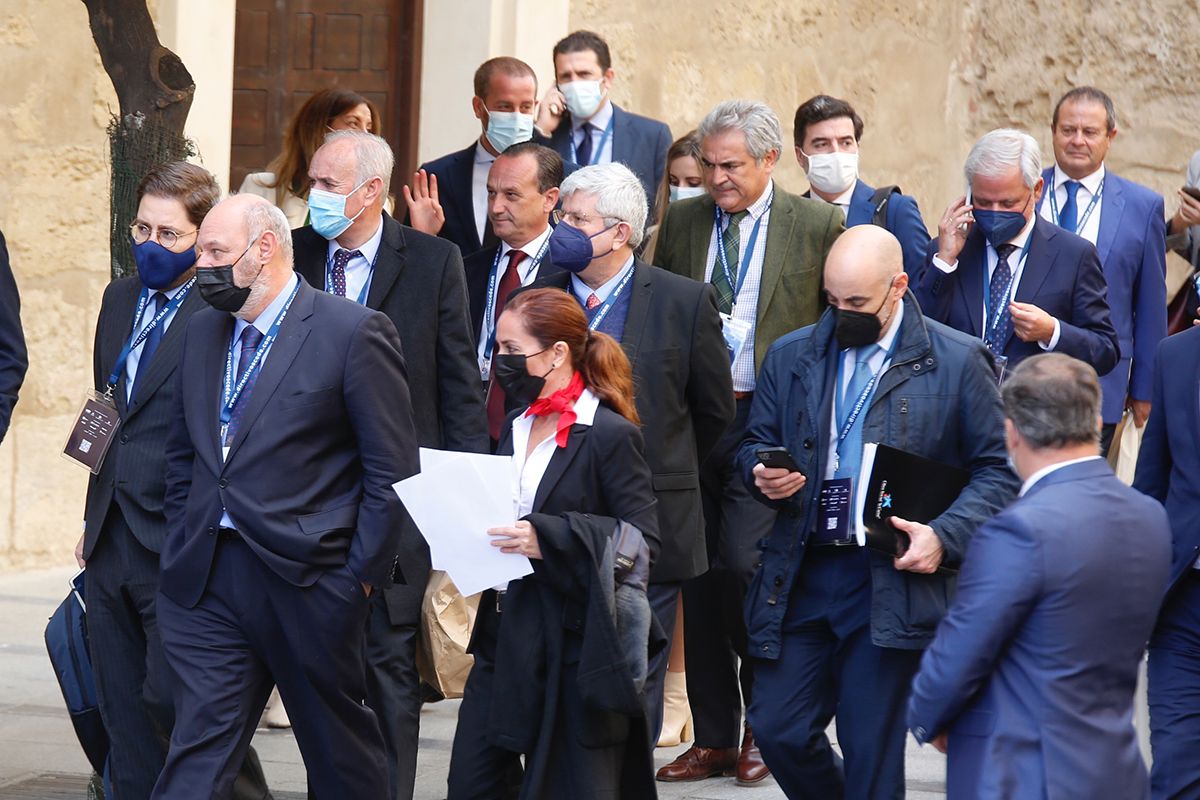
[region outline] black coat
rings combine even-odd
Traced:
[[[20,301],[17,287],[10,267],[8,253],[4,237],[0,233],[0,442],[4,439],[28,365],[27,354],[20,318]]]

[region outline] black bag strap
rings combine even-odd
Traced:
[[[874,225],[886,228],[887,205],[890,198],[893,194],[901,194],[900,186],[895,185],[890,185],[877,188],[869,200],[874,209],[871,222]]]

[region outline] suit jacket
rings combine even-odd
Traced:
[[[488,284],[495,258],[500,245],[498,244],[478,251],[464,258],[464,265],[469,306],[472,337],[478,349],[478,337],[481,330],[484,312],[487,301]],[[535,281],[562,272],[561,268],[553,264],[548,248],[539,266]],[[500,264],[502,276],[507,263]]]
[[[117,438],[112,442],[99,473],[89,478],[85,516],[84,558],[91,558],[111,505],[115,502],[136,539],[149,551],[160,553],[167,530],[164,506],[166,464],[164,446],[177,416],[179,400],[176,394],[176,372],[187,322],[196,311],[209,307],[194,288],[177,310],[150,361],[139,364],[137,393],[130,404],[126,403],[126,371],[123,363],[114,395],[122,422]],[[137,302],[144,285],[135,275],[110,283],[105,290],[97,323],[93,353],[94,386],[98,392],[105,391],[111,370],[132,332]]]
[[[914,280],[923,271],[930,240],[929,234],[914,198],[908,195],[893,193],[887,202],[885,228],[899,240],[902,249],[905,272]],[[872,223],[875,207],[870,201],[876,189],[858,180],[851,198],[846,217],[846,228]]]
[[[1196,389],[1200,383],[1200,328],[1192,328],[1161,341],[1154,362],[1154,378],[1151,395],[1153,409],[1143,432],[1133,487],[1163,504],[1169,517],[1173,536],[1171,583],[1172,587],[1192,567],[1200,553],[1200,452],[1195,445],[1200,433],[1200,398]]]
[[[1103,398],[1102,416],[1105,423],[1118,423],[1123,412],[1127,394],[1139,400],[1149,400],[1152,382],[1152,364],[1157,345],[1167,334],[1166,261],[1166,234],[1163,197],[1152,190],[1109,172],[1105,175],[1096,246],[1108,288],[1107,297],[1113,327],[1118,335],[1119,359],[1117,366],[1101,379]],[[1038,206],[1039,214],[1046,195],[1053,189],[1054,167],[1042,172],[1046,187]]]
[[[629,312],[620,343],[632,365],[638,410],[658,508],[658,528],[662,539],[661,552],[650,573],[653,582],[681,581],[702,574],[708,569],[699,481],[699,466],[732,421],[735,411],[728,355],[723,339],[712,288],[638,261],[630,285]],[[530,288],[552,286],[571,293],[570,273],[560,272],[537,281]]]
[[[1164,509],[1118,481],[1104,460],[1096,459],[1064,466],[1040,479],[1022,498],[981,527],[971,543],[961,574],[957,598],[925,654],[910,697],[909,724],[920,742],[948,730],[947,795],[959,798],[1090,798],[1120,800],[1149,797],[1148,779],[1133,724],[1133,703],[1139,665],[1155,622],[1169,572],[1170,532]]]
[[[2,442],[8,429],[15,404],[28,367],[27,352],[20,319],[20,299],[16,283],[10,265],[7,247],[2,233],[0,233],[0,442]]]
[[[666,171],[666,155],[673,141],[669,127],[663,122],[629,112],[613,103],[611,144],[612,162],[618,162],[627,166],[637,175],[645,190],[649,205],[650,219],[654,219],[655,211],[654,202]],[[565,162],[573,164],[571,148],[572,119],[569,112],[565,112],[558,126],[550,138],[549,145],[561,155]]]
[[[1096,249],[1091,243],[1039,218],[1035,218],[1025,265],[1015,295],[1015,301],[1034,304],[1060,321],[1061,334],[1055,350],[1089,363],[1103,377],[1117,364],[1118,343],[1106,298],[1107,288]],[[930,242],[926,268],[913,289],[927,316],[982,339],[983,300],[987,287],[987,246],[981,231],[975,226],[968,236],[954,272],[946,274],[931,262],[939,247],[936,239]],[[1003,350],[1011,369],[1024,359],[1043,351],[1039,343],[1022,341],[1013,333]]]
[[[790,194],[776,184],[767,233],[761,283],[756,311],[755,352],[755,370],[760,369],[767,351],[775,340],[797,328],[816,322],[825,306],[823,290],[823,266],[832,243],[844,229],[842,213],[830,204]],[[714,202],[709,195],[672,202],[660,227],[655,263],[667,270],[704,283],[708,262],[708,251],[714,228]]]
[[[300,287],[252,390],[227,456],[223,461],[218,418],[223,374],[235,318],[212,308],[195,312],[185,331],[176,393],[181,399],[167,444],[166,539],[162,553],[162,591],[182,606],[193,607],[204,593],[218,539],[216,535],[224,507],[249,547],[278,575],[294,585],[309,586],[326,572],[347,566],[358,580],[380,588],[389,584],[399,546],[403,507],[390,485],[418,472],[417,441],[410,410],[406,370],[395,328],[386,316],[310,287],[300,278]]]

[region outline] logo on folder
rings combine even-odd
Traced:
[[[877,500],[875,518],[882,519],[882,510],[892,508],[892,498],[891,493],[887,491],[888,485],[888,481],[885,479],[881,481],[879,489],[879,495]]]

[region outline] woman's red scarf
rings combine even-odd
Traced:
[[[581,374],[576,370],[567,386],[545,397],[541,397],[534,401],[526,411],[525,416],[546,416],[556,413],[560,415],[557,421],[555,440],[558,447],[566,447],[570,429],[577,419],[574,406],[585,388]]]

